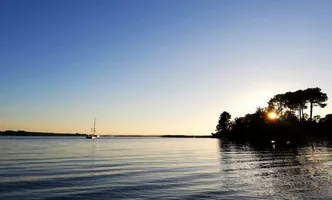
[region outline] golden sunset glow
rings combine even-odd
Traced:
[[[278,116],[277,115],[275,112],[269,112],[268,114],[268,118],[273,120],[274,119]]]

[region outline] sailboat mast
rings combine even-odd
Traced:
[[[96,129],[95,127],[96,123],[96,118],[94,118],[94,122],[93,135],[95,135]]]

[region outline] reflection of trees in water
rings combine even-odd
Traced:
[[[270,164],[271,166],[275,166],[275,175],[277,178],[274,184],[276,188],[281,192],[285,190],[293,194],[302,195],[309,195],[309,193],[315,192],[320,190],[331,183],[329,168],[326,163],[332,160],[330,152],[332,150],[325,145],[311,142],[312,143],[301,144],[300,146],[289,149],[290,148],[277,149],[273,153],[274,160]],[[278,164],[282,162],[283,165]]]
[[[331,176],[330,168],[331,164],[328,163],[332,161],[331,150],[326,144],[322,143],[316,143],[312,142],[305,145],[306,146],[299,147],[295,158],[298,163],[292,170],[278,170],[281,177],[287,181],[292,183],[291,187],[294,192],[300,193],[307,192],[311,192],[313,196],[315,192],[319,192],[327,186],[331,184]],[[283,180],[280,177],[279,180]],[[296,172],[296,174],[292,172]],[[282,183],[286,181],[280,182]]]
[[[267,192],[269,188],[262,184],[261,176],[257,176],[258,161],[254,153],[251,149],[249,145],[245,144],[236,144],[228,142],[219,141],[220,151],[220,163],[221,182],[224,190],[231,191],[237,191],[240,195],[249,196],[257,196],[257,193],[265,192],[267,196],[269,192]]]
[[[251,196],[255,196],[259,195],[266,196],[277,196],[284,198],[302,197],[306,195],[316,196],[315,192],[320,193],[323,188],[331,184],[331,176],[330,167],[332,163],[331,149],[327,143],[310,143],[298,145],[290,147],[277,148],[273,149],[271,143],[266,146],[259,146],[248,144],[237,144],[219,141],[220,152],[220,156],[221,173],[225,188],[229,190],[237,190]]]

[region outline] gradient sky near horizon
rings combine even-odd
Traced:
[[[225,110],[231,113],[232,117],[238,117],[255,110],[258,106],[265,106],[270,97],[278,93],[311,87],[319,87],[330,96],[332,92],[331,76],[332,72],[332,1],[244,0],[171,0],[164,1],[146,0],[100,0],[96,1],[88,0],[0,0],[0,130],[23,130],[57,132],[89,132],[93,124],[93,117],[97,118],[97,132],[101,134],[193,134],[204,135],[214,131],[220,113]],[[324,115],[332,112],[332,100],[325,109],[314,108],[314,114]]]

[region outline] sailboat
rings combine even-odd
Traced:
[[[96,135],[96,127],[95,129],[96,122],[96,118],[94,118],[94,126],[92,129],[91,127],[92,133],[91,135],[86,135],[86,138],[89,139],[95,139],[100,136]]]

